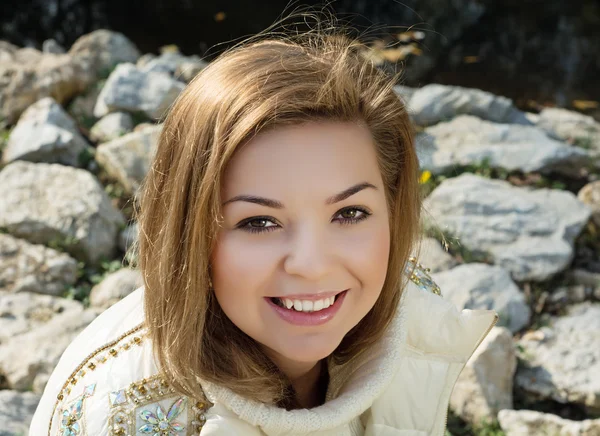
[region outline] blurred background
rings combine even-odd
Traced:
[[[329,10],[362,36],[364,56],[386,71],[404,73],[394,91],[406,103],[415,126],[425,207],[423,248],[419,259],[448,298],[461,309],[495,309],[501,319],[463,371],[451,398],[447,435],[600,435],[600,0],[422,0],[386,1],[340,0],[329,3]],[[2,0],[0,20],[0,435],[24,435],[48,377],[68,343],[102,311],[141,285],[131,247],[137,233],[133,210],[136,193],[148,169],[165,112],[187,83],[221,52],[244,37],[258,33],[300,5],[321,8],[323,3],[252,2],[177,0]]]

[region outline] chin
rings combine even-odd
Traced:
[[[316,362],[325,358],[332,354],[339,345],[343,337],[343,335],[338,339],[333,340],[330,338],[318,338],[312,337],[291,339],[288,341],[275,345],[272,349],[279,355],[288,360],[297,362],[308,363]]]

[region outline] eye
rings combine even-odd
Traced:
[[[343,209],[338,212],[336,216],[340,216],[341,218],[335,220],[341,224],[354,224],[359,222],[369,217],[372,214],[363,208],[355,206],[351,206]]]
[[[242,230],[252,233],[261,233],[271,231],[277,229],[278,226],[271,217],[253,217],[242,221],[237,227]]]

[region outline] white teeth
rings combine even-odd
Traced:
[[[331,296],[326,298],[314,301],[304,300],[293,300],[286,298],[281,298],[281,301],[287,309],[293,309],[297,311],[306,312],[314,312],[322,310],[327,308],[334,304],[335,300],[335,296]]]

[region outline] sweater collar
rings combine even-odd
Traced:
[[[373,405],[374,401],[381,395],[392,381],[398,369],[396,364],[407,349],[421,353],[432,354],[454,362],[466,362],[495,323],[498,315],[492,310],[458,310],[453,303],[418,287],[415,283],[409,281],[401,296],[398,310],[382,339],[367,352],[344,365],[329,364],[330,380],[325,404],[314,408],[288,411],[282,408],[263,404],[243,397],[225,387],[202,381],[202,386],[209,399],[214,403],[221,403],[237,415],[240,419],[260,428],[266,435],[299,434],[316,434],[345,427]]]

